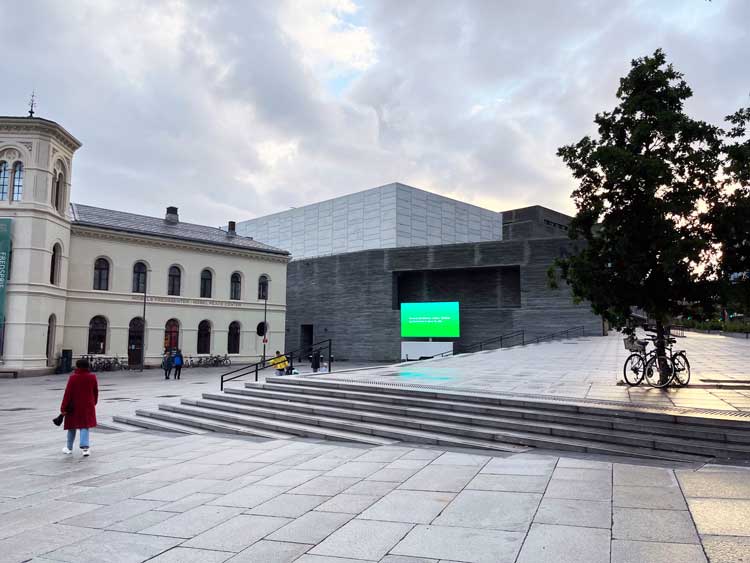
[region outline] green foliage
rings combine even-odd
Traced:
[[[687,328],[694,328],[700,330],[719,330],[725,332],[750,333],[750,323],[747,323],[739,321],[731,321],[709,320],[705,321],[691,320],[680,320],[679,324]]]
[[[618,104],[612,111],[597,114],[598,138],[587,137],[557,150],[579,184],[573,195],[577,210],[569,231],[571,238],[584,239],[588,244],[578,253],[555,262],[561,276],[571,287],[575,297],[589,300],[594,311],[607,319],[615,328],[627,327],[633,307],[644,310],[660,326],[685,311],[687,306],[707,309],[722,296],[720,281],[729,278],[721,251],[724,241],[750,233],[750,212],[727,196],[727,182],[746,183],[750,175],[750,145],[742,140],[750,112],[744,109],[727,118],[734,128],[728,132],[709,123],[691,118],[684,112],[684,102],[693,95],[682,74],[674,69],[660,49],[652,55],[634,60],[627,76],[621,79],[617,92]],[[718,219],[726,221],[732,213],[738,228],[722,233],[713,229]]]

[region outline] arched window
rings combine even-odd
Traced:
[[[61,213],[63,212],[63,208],[65,185],[64,175],[61,171],[53,181],[53,188],[51,196],[51,204],[57,211]]]
[[[110,271],[109,262],[103,258],[99,258],[95,261],[94,270],[94,275],[93,290],[109,290],[109,269]]]
[[[181,288],[181,271],[179,267],[175,266],[170,266],[168,274],[168,295],[180,296]]]
[[[211,326],[209,320],[204,320],[199,323],[197,341],[197,354],[210,354]]]
[[[8,196],[8,192],[10,180],[10,175],[9,166],[6,161],[0,161],[0,200],[7,200]]]
[[[104,354],[106,350],[107,324],[107,320],[101,316],[96,316],[91,319],[89,324],[88,347],[88,354]]]
[[[24,168],[22,162],[16,162],[13,167],[13,175],[12,184],[13,188],[11,200],[15,201],[21,201],[23,194],[23,188]]]
[[[50,284],[55,285],[59,285],[60,270],[61,256],[61,248],[58,242],[54,244],[51,258],[50,271]]]
[[[258,300],[268,300],[269,280],[268,276],[264,274],[259,277],[258,284]]]
[[[232,321],[229,326],[228,337],[228,343],[227,354],[238,354],[240,350],[240,323],[236,321]]]
[[[137,262],[133,268],[133,276],[132,293],[146,293],[147,269],[146,265],[142,262]]]
[[[169,319],[165,325],[164,342],[164,350],[174,350],[179,348],[179,333],[180,325],[178,320],[174,319]]]
[[[205,298],[210,298],[212,295],[212,275],[211,271],[205,269],[201,272],[200,289],[200,297]]]
[[[259,322],[256,328],[256,332],[258,336],[264,336],[267,334],[269,326],[267,322]]]
[[[241,275],[236,272],[231,275],[230,282],[230,300],[241,300]]]

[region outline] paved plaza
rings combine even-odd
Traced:
[[[310,440],[262,440],[210,433],[184,435],[99,428],[92,434],[92,456],[82,459],[79,449],[70,457],[61,453],[65,433],[50,423],[58,408],[66,375],[0,381],[0,562],[241,562],[360,563],[515,562],[750,563],[750,467],[676,464],[531,449],[515,454],[398,444],[379,447]],[[562,342],[463,357],[468,386],[506,383],[509,392],[559,392],[567,378],[583,389],[633,393],[616,385],[614,374],[605,377],[606,363],[597,356],[602,351],[621,358],[621,340],[612,337]],[[217,370],[186,370],[181,381],[164,381],[159,371],[101,373],[98,417],[112,428],[111,417],[217,388]],[[729,350],[745,341],[690,336],[682,341],[694,361],[694,380],[717,377],[706,366],[723,363],[722,379],[742,379],[742,369]],[[439,361],[404,366],[346,372],[325,377],[355,377],[359,374],[402,372],[382,378],[415,378],[408,370],[419,369],[422,377],[443,377],[429,384],[458,385]],[[507,368],[493,375],[483,358],[508,358]],[[696,388],[696,397],[715,397],[716,389]],[[700,350],[709,350],[714,358],[702,360]]]
[[[679,339],[674,349],[685,349],[690,360],[692,374],[689,386],[685,388],[653,389],[644,384],[637,387],[630,387],[622,383],[622,367],[629,353],[623,346],[622,335],[613,333],[606,337],[584,337],[448,357],[370,369],[330,374],[325,377],[365,381],[413,384],[482,391],[501,394],[509,393],[558,396],[655,405],[712,409],[750,411],[750,340],[690,332]]]

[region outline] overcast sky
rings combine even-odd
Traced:
[[[555,155],[556,148],[591,132],[594,113],[613,107],[618,78],[626,73],[631,59],[662,48],[695,90],[689,109],[696,117],[717,121],[750,101],[750,2],[745,0],[606,1],[404,0],[196,1],[114,0],[3,0],[0,21],[1,68],[0,115],[25,115],[31,89],[37,90],[38,116],[57,121],[83,142],[73,164],[73,201],[159,216],[166,205],[178,205],[182,219],[217,226],[397,181],[497,210],[537,204],[572,213],[570,174]]]

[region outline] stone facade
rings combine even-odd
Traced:
[[[459,301],[461,305],[461,336],[457,341],[459,345],[468,345],[522,328],[530,338],[577,326],[585,326],[586,334],[599,335],[603,332],[601,319],[592,313],[588,304],[573,304],[569,288],[564,285],[554,290],[547,286],[547,269],[554,259],[570,251],[576,243],[566,238],[548,238],[405,248],[380,249],[293,261],[289,264],[287,284],[287,349],[296,349],[312,335],[314,342],[332,338],[336,358],[363,361],[396,361],[400,354],[400,320],[399,301]]]
[[[177,320],[176,342],[186,356],[198,354],[198,325],[205,320],[210,327],[206,354],[228,354],[229,326],[233,322],[233,348],[239,331],[239,349],[231,355],[236,362],[256,361],[262,353],[263,343],[257,327],[266,317],[269,327],[267,350],[283,349],[286,306],[286,269],[289,253],[224,230],[180,222],[176,208],[170,208],[164,219],[70,204],[73,155],[82,144],[55,122],[37,118],[0,117],[0,218],[10,218],[12,250],[7,285],[0,371],[21,374],[49,373],[57,363],[63,349],[70,349],[75,357],[91,353],[90,333],[95,318],[103,318],[107,324],[95,324],[104,338],[97,341],[98,355],[126,357],[142,355],[133,353],[133,341],[145,341],[145,364],[158,364],[164,349],[167,320]],[[133,289],[134,268],[137,262],[146,265],[146,316],[143,330],[143,293]],[[168,270],[175,265],[182,273],[178,295],[168,294]],[[106,288],[96,287],[95,263],[104,259],[108,268]],[[212,273],[211,297],[201,297],[201,276],[204,269]],[[268,279],[268,300],[259,298],[258,286],[261,275]],[[240,290],[230,297],[230,279],[234,273],[240,276]]]
[[[502,215],[489,210],[398,183],[394,183],[290,210],[238,223],[237,232],[290,251],[294,259],[304,258],[378,248],[403,247],[497,240],[502,239]]]

